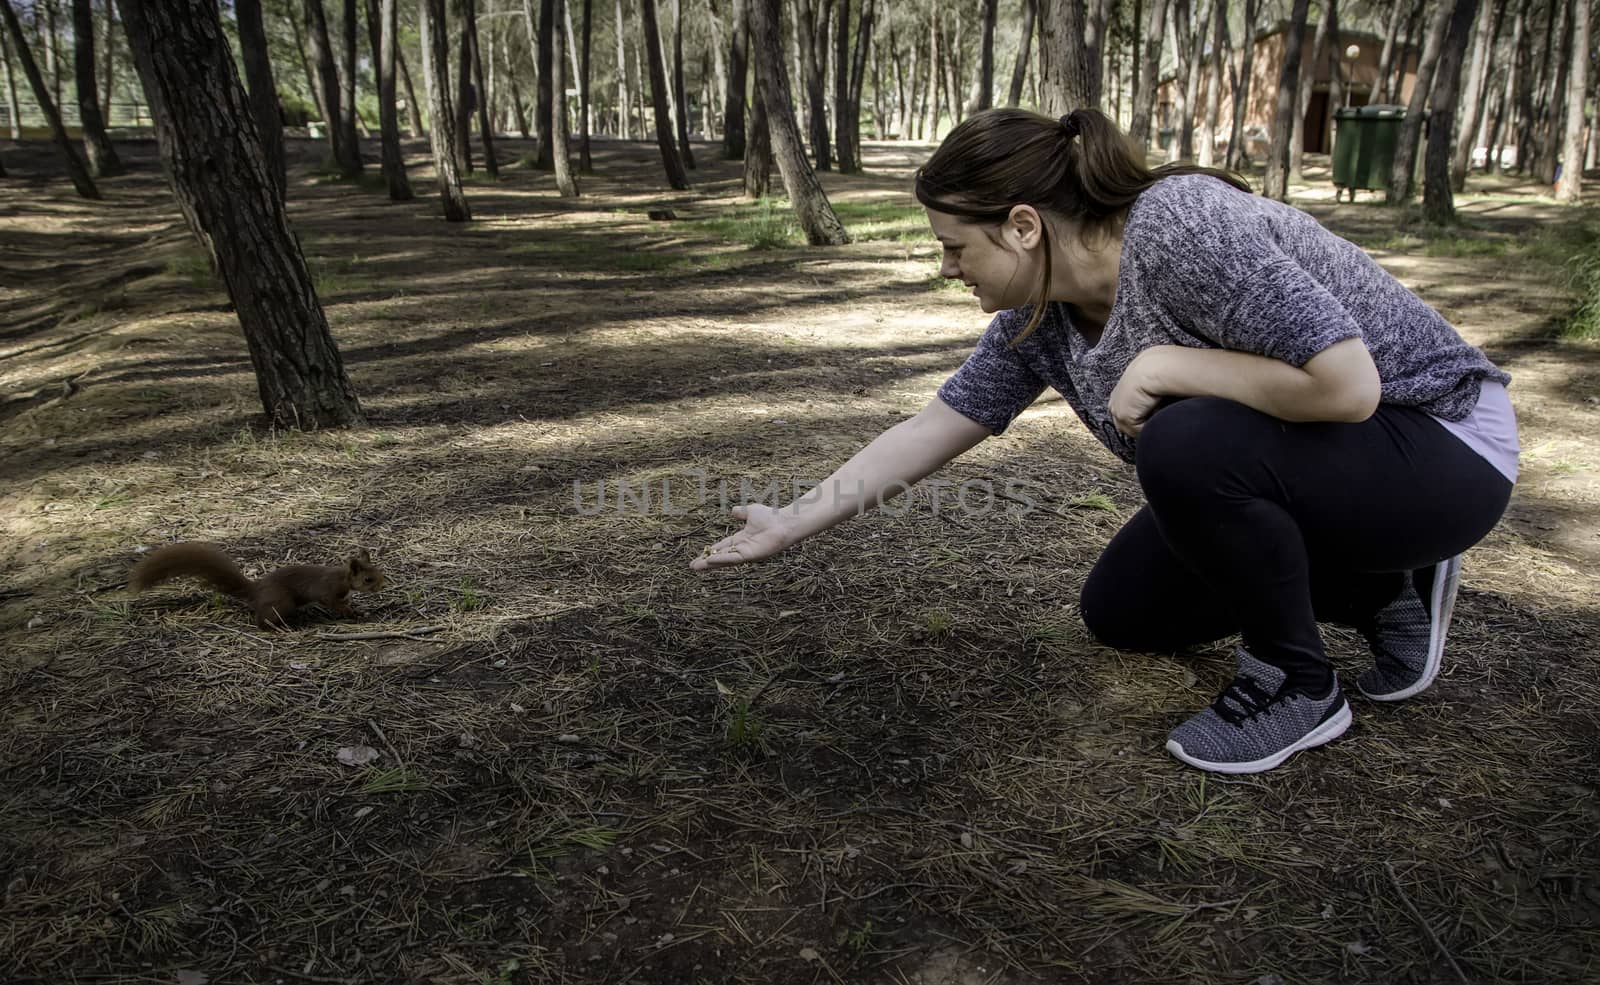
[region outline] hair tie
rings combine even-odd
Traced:
[[[1080,132],[1080,126],[1077,117],[1076,110],[1061,117],[1059,120],[1060,125],[1065,132],[1069,140],[1077,136]]]

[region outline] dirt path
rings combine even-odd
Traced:
[[[1099,550],[1140,499],[1133,479],[1052,400],[951,467],[939,499],[847,525],[762,568],[700,579],[685,560],[729,526],[719,506],[820,476],[885,426],[915,412],[968,352],[984,321],[967,296],[934,285],[935,255],[912,221],[841,250],[749,249],[710,223],[735,208],[738,171],[703,152],[694,193],[661,192],[649,146],[602,144],[583,200],[560,201],[548,177],[510,166],[500,183],[470,185],[476,223],[447,227],[431,198],[393,206],[374,191],[317,182],[306,145],[294,170],[293,217],[371,426],[345,433],[265,432],[235,319],[180,228],[147,146],[94,207],[29,177],[0,186],[0,974],[7,981],[294,982],[1025,982],[1456,981],[1430,934],[1478,981],[1585,981],[1600,962],[1600,771],[1600,539],[1600,349],[1551,343],[1552,278],[1515,255],[1438,256],[1397,232],[1393,213],[1307,194],[1304,206],[1365,246],[1513,372],[1526,469],[1507,521],[1470,556],[1448,667],[1436,688],[1401,709],[1360,704],[1349,736],[1266,777],[1229,782],[1178,769],[1160,749],[1166,730],[1211,698],[1229,668],[1226,648],[1153,659],[1095,647],[1076,620],[1076,592]],[[320,624],[264,636],[228,601],[186,586],[135,599],[122,586],[139,549],[178,538],[221,541],[251,570],[369,547],[395,580],[360,627]],[[834,198],[864,211],[904,197],[917,151],[870,147],[870,177],[825,179]],[[1504,188],[1467,205],[1477,239],[1511,242],[1561,213]],[[1036,507],[960,498],[965,479],[1025,482]],[[1330,628],[1330,650],[1346,674],[1362,660],[1358,638]],[[334,640],[323,633],[424,628],[412,638]],[[48,171],[48,158],[7,154],[14,175]],[[356,745],[380,754],[360,769],[337,760]]]

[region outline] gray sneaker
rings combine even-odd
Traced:
[[[1237,677],[1207,709],[1171,731],[1165,749],[1179,760],[1205,770],[1234,774],[1263,772],[1282,763],[1295,752],[1324,744],[1342,734],[1351,724],[1351,712],[1335,678],[1326,695],[1317,698],[1286,686],[1285,672],[1251,656],[1242,646],[1236,649],[1239,666]]]
[[[1377,701],[1396,701],[1411,697],[1429,687],[1439,672],[1446,637],[1460,580],[1461,560],[1459,555],[1440,562],[1432,567],[1412,572],[1404,580],[1401,594],[1376,614],[1367,636],[1375,664],[1357,677],[1357,687],[1364,696]]]

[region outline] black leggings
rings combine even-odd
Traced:
[[[1399,593],[1403,574],[1465,551],[1492,530],[1508,503],[1513,483],[1436,421],[1417,409],[1384,404],[1363,423],[1290,423],[1225,399],[1204,397],[1178,400],[1156,411],[1139,435],[1135,466],[1148,503],[1112,538],[1082,590],[1081,610],[1086,626],[1103,643],[1121,649],[1168,653],[1240,633],[1253,656],[1284,669],[1293,683],[1319,694],[1331,678],[1317,621],[1361,625]]]

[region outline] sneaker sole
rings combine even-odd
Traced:
[[[1207,771],[1230,774],[1247,774],[1267,771],[1281,764],[1296,752],[1322,745],[1342,735],[1352,723],[1352,713],[1346,700],[1339,711],[1312,731],[1286,748],[1267,757],[1252,762],[1212,762],[1189,755],[1176,740],[1169,739],[1166,744],[1166,750],[1177,759],[1187,764]]]
[[[1415,682],[1399,690],[1382,694],[1369,692],[1357,682],[1357,689],[1370,700],[1388,702],[1405,700],[1427,689],[1435,681],[1442,664],[1442,656],[1460,578],[1461,560],[1458,555],[1440,563],[1431,588],[1428,609],[1430,624],[1429,648],[1423,672]]]

